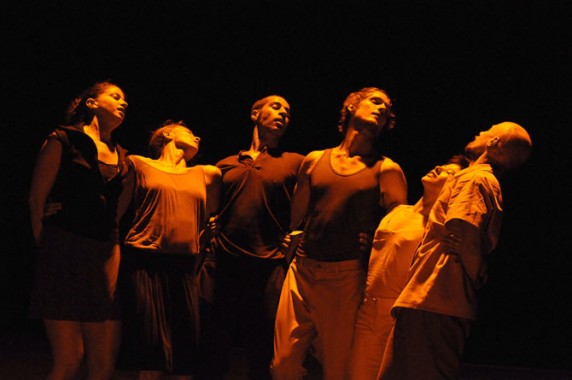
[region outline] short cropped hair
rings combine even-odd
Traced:
[[[269,98],[274,97],[279,97],[285,100],[285,99],[283,96],[275,94],[272,94],[259,99],[256,101],[254,103],[251,108],[251,112],[257,110],[261,109],[266,103],[268,103]]]
[[[457,154],[453,156],[447,161],[447,164],[453,164],[458,165],[463,169],[469,166],[470,162],[468,158],[465,155],[461,154]]]
[[[165,137],[163,133],[172,131],[175,128],[181,126],[187,128],[187,126],[183,120],[176,121],[169,119],[161,123],[160,127],[151,132],[151,135],[149,145],[150,156],[155,159],[159,157],[163,151],[164,147],[170,140]]]

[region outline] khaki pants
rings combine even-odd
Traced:
[[[312,345],[322,366],[325,380],[346,379],[348,374],[347,368],[351,347],[357,310],[362,300],[365,277],[363,265],[360,260],[352,260],[336,262],[324,262],[302,257],[296,257],[290,266],[282,289],[275,326],[274,349],[274,358],[272,364],[272,374],[274,379],[302,379],[307,370],[302,365]]]
[[[375,380],[379,372],[387,341],[394,324],[394,319],[390,313],[391,308],[395,302],[395,298],[376,298],[366,295],[363,302],[358,311],[353,341],[350,363],[350,378],[353,380]]]

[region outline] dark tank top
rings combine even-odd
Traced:
[[[362,254],[359,248],[359,234],[363,232],[374,233],[384,211],[380,205],[379,173],[382,160],[353,174],[341,174],[335,171],[331,164],[331,149],[327,149],[315,166],[310,174],[311,191],[303,241],[301,242],[299,254],[321,261],[341,261],[361,258]]]

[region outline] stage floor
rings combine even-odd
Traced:
[[[44,334],[40,330],[31,332],[4,333],[0,334],[0,380],[42,380],[49,369],[51,359],[49,346]],[[518,368],[478,365],[463,363],[460,380],[572,380],[572,371],[565,371],[528,368]],[[237,347],[233,352],[233,365],[225,380],[248,380],[245,374],[241,350]],[[135,373],[118,371],[112,380],[132,380],[136,379]],[[315,376],[309,380],[319,380],[319,377]]]

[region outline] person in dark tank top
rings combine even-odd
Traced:
[[[344,379],[347,375],[347,364],[350,352],[357,310],[362,299],[365,280],[365,262],[369,246],[365,244],[384,215],[398,205],[407,203],[407,183],[401,167],[389,158],[382,156],[375,146],[384,131],[392,129],[396,123],[391,101],[386,91],[373,87],[367,87],[348,95],[344,102],[338,127],[344,137],[340,145],[329,149],[309,153],[304,159],[298,177],[292,201],[292,214],[291,229],[303,229],[304,233],[283,285],[275,327],[275,350],[271,369],[274,379],[301,379],[307,372],[303,363],[311,349],[321,363],[325,379]]]

